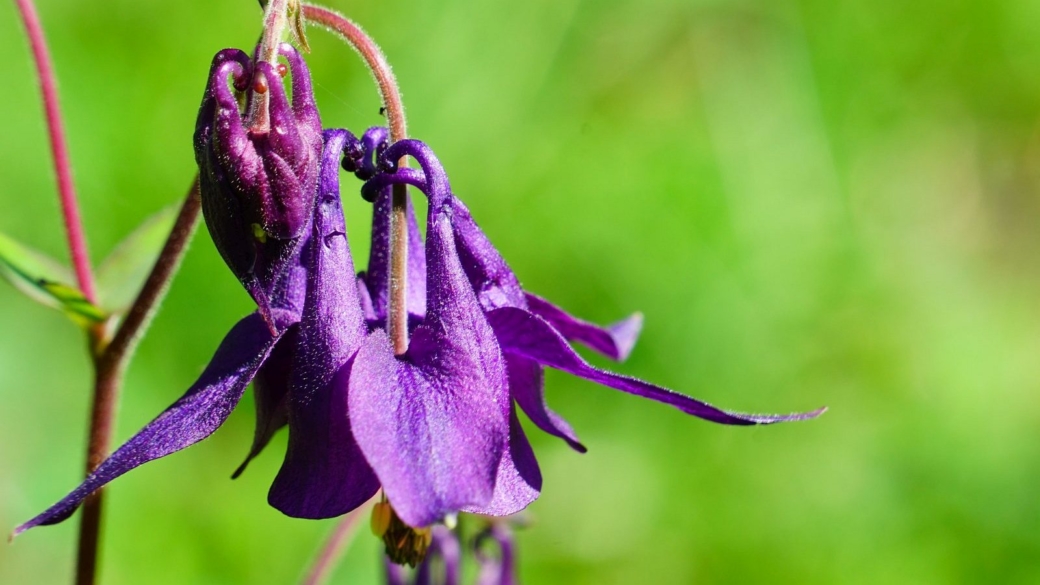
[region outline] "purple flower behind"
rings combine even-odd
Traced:
[[[292,78],[292,100],[290,104],[282,87],[282,67],[262,61],[253,63],[244,52],[233,49],[223,50],[215,56],[199,113],[194,138],[195,155],[200,171],[200,184],[204,216],[211,235],[224,260],[254,299],[265,316],[269,313],[281,274],[291,262],[310,226],[322,142],[320,118],[314,101],[309,73],[300,55],[289,44],[282,44],[279,52],[288,60]],[[268,95],[269,128],[251,128],[229,83],[230,77],[236,90],[246,91],[245,111],[249,111],[248,102]]]
[[[479,534],[474,541],[474,548],[480,564],[480,570],[476,585],[517,585],[515,545],[512,530],[505,522],[495,522]],[[484,544],[492,541],[498,549],[498,556],[488,554],[484,548]]]

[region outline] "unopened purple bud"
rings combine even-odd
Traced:
[[[282,44],[279,53],[288,60],[288,69],[281,65],[264,62],[252,62],[244,52],[232,49],[222,50],[214,58],[196,126],[194,145],[199,170],[203,211],[211,236],[225,261],[264,312],[278,300],[270,298],[280,276],[298,254],[300,242],[310,230],[322,144],[321,123],[314,100],[309,72],[302,58],[290,45]],[[264,124],[252,125],[246,114],[251,100],[263,100],[268,109]],[[287,99],[282,80],[286,71],[292,74],[292,100]],[[232,89],[245,93],[243,104]]]

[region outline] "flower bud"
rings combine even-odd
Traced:
[[[301,242],[310,229],[322,143],[320,118],[314,101],[309,73],[300,55],[290,45],[282,44],[279,52],[287,59],[292,77],[292,100],[288,100],[283,85],[284,67],[263,61],[252,62],[244,52],[232,49],[223,50],[215,56],[198,116],[194,138],[196,161],[199,167],[202,207],[208,229],[222,257],[265,314],[280,301],[273,293],[279,279],[298,254]],[[252,110],[260,110],[263,123],[248,119],[245,113]],[[255,99],[262,108],[249,108]]]

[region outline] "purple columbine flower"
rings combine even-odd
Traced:
[[[568,423],[546,406],[543,384],[543,367],[556,368],[609,387],[668,404],[699,418],[722,424],[753,425],[811,419],[825,410],[785,415],[744,414],[723,410],[674,391],[591,366],[572,349],[568,340],[581,342],[615,360],[626,357],[637,337],[641,320],[636,316],[604,329],[571,316],[545,300],[523,291],[515,274],[473,220],[467,208],[452,193],[445,172],[433,152],[420,141],[403,140],[381,151],[380,169],[362,189],[366,199],[377,203],[376,215],[385,213],[386,188],[395,183],[407,183],[419,188],[429,197],[431,222],[427,236],[451,241],[451,245],[427,246],[427,264],[460,265],[468,288],[465,300],[478,302],[484,320],[468,314],[478,332],[489,326],[494,339],[480,339],[487,348],[499,348],[506,371],[510,412],[508,443],[496,474],[472,477],[472,485],[483,482],[480,493],[493,492],[494,497],[484,501],[473,499],[458,508],[462,510],[492,515],[509,515],[522,509],[539,495],[541,478],[536,459],[511,407],[513,401],[543,430],[563,439],[580,452],[585,450]],[[498,439],[503,429],[497,424],[483,428],[484,419],[461,417],[437,422],[442,433],[474,438],[486,433]],[[385,417],[405,426],[411,418],[400,411],[413,408],[405,395],[385,403]],[[432,271],[427,270],[425,283],[421,273],[409,272],[408,286],[433,291],[439,286]],[[386,221],[377,217],[373,234],[373,257],[380,257],[388,239],[379,228]],[[453,400],[471,393],[477,397],[489,390],[473,384],[444,397]],[[437,519],[436,507],[429,498],[422,500],[427,512],[416,527]],[[392,162],[409,155],[419,162],[420,169],[399,168]],[[357,436],[364,453],[377,449],[376,436]],[[383,280],[367,283],[373,300],[385,295]],[[440,456],[435,445],[425,446],[425,457],[435,462]],[[432,482],[443,482],[434,468],[425,468]],[[375,323],[386,319],[373,302]],[[396,435],[387,423],[379,432]],[[388,491],[389,500],[397,507],[399,501]],[[395,469],[409,469],[409,463],[404,461]],[[427,311],[438,306],[428,298]],[[427,319],[413,313],[412,318],[425,323]],[[441,506],[442,515],[451,511]],[[417,519],[401,515],[408,522]],[[497,386],[490,390],[497,395]]]
[[[359,152],[341,131],[328,131],[319,187],[313,238],[307,297],[297,335],[301,339],[293,359],[288,390],[289,451],[270,493],[270,503],[283,512],[296,517],[319,518],[344,514],[383,488],[397,515],[407,526],[425,527],[461,510],[477,511],[502,498],[514,498],[505,488],[496,490],[495,478],[517,473],[507,449],[512,428],[520,429],[508,395],[508,385],[502,353],[460,263],[451,230],[450,207],[434,201],[428,218],[425,271],[426,291],[424,318],[413,322],[410,345],[405,355],[395,357],[386,331],[362,312],[372,304],[353,278],[354,270],[346,242],[338,196],[338,154],[345,149],[351,157]]]
[[[381,171],[364,188],[372,196],[396,180],[417,185],[429,198],[425,260],[410,264],[425,267],[421,274],[408,274],[418,290],[425,290],[424,309],[411,320],[409,348],[397,357],[371,298],[380,298],[380,280],[373,278],[376,295],[355,280],[339,196],[338,162],[344,149],[354,165],[365,150],[347,131],[331,130],[324,134],[325,145],[309,234],[271,289],[275,294],[267,323],[259,312],[243,319],[227,336],[204,373],[188,393],[121,447],[68,496],[15,531],[65,520],[88,494],[133,468],[207,438],[227,418],[250,381],[258,375],[258,429],[252,456],[283,420],[291,427],[287,454],[268,496],[272,505],[292,517],[321,518],[345,514],[373,496],[381,486],[397,518],[412,527],[430,526],[459,511],[496,515],[515,514],[538,496],[542,480],[534,454],[518,422],[514,400],[543,428],[577,442],[564,422],[545,407],[540,368],[549,365],[624,391],[664,402],[707,420],[729,424],[761,424],[810,418],[821,412],[785,416],[733,414],[651,384],[591,367],[570,348],[560,330],[593,327],[568,317],[556,325],[534,311],[510,271],[450,189],[446,176],[430,150],[417,141],[402,141],[385,150],[381,166],[409,154],[419,161],[423,170]],[[615,346],[631,345],[624,334]]]
[[[289,67],[262,61],[253,63],[244,52],[234,49],[223,50],[214,57],[198,117],[194,139],[196,160],[199,167],[202,207],[207,226],[218,250],[232,271],[243,284],[265,316],[271,312],[271,299],[281,295],[274,289],[281,280],[281,273],[291,264],[304,235],[309,231],[322,144],[321,122],[313,96],[309,72],[302,58],[289,44],[282,44],[278,50],[289,62]],[[255,100],[267,109],[262,125],[252,127],[248,115]],[[292,102],[288,101],[281,80],[287,70],[292,74]],[[245,106],[242,110],[229,79],[236,91],[245,92]]]

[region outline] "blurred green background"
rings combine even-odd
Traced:
[[[557,373],[549,375],[549,402],[573,424],[591,451],[581,456],[536,429],[530,433],[544,473],[544,496],[530,508],[533,526],[520,534],[521,576],[526,583],[1040,583],[1040,229],[1040,4],[1030,0],[897,1],[545,0],[488,3],[472,0],[336,2],[383,44],[402,85],[413,135],[432,144],[451,175],[454,187],[529,288],[588,318],[606,323],[639,309],[647,325],[631,360],[616,368],[732,409],[783,412],[828,405],[831,411],[815,422],[765,428],[726,428]],[[260,25],[255,1],[167,2],[40,0],[39,9],[51,43],[91,250],[98,261],[142,219],[183,196],[193,172],[191,134],[210,59],[219,48],[251,46]],[[208,441],[119,478],[109,489],[101,567],[102,583],[292,583],[334,523],[288,519],[264,501],[284,448],[284,432],[239,481],[228,481],[252,438],[252,398],[248,395],[227,424]],[[0,529],[7,530],[55,501],[79,481],[85,446],[89,371],[81,335],[66,319],[2,285],[0,289]],[[251,305],[202,230],[130,370],[117,430],[121,442],[178,397],[204,366],[221,337]],[[0,230],[65,258],[43,120],[25,37],[11,3],[0,3],[4,121],[0,133]],[[379,122],[377,94],[353,52],[314,28],[310,60],[325,124],[361,130]],[[78,519],[31,532],[0,548],[0,583],[68,583]],[[333,578],[341,584],[378,582],[377,542],[364,530]],[[344,193],[355,256],[366,259],[369,211],[351,186]]]

